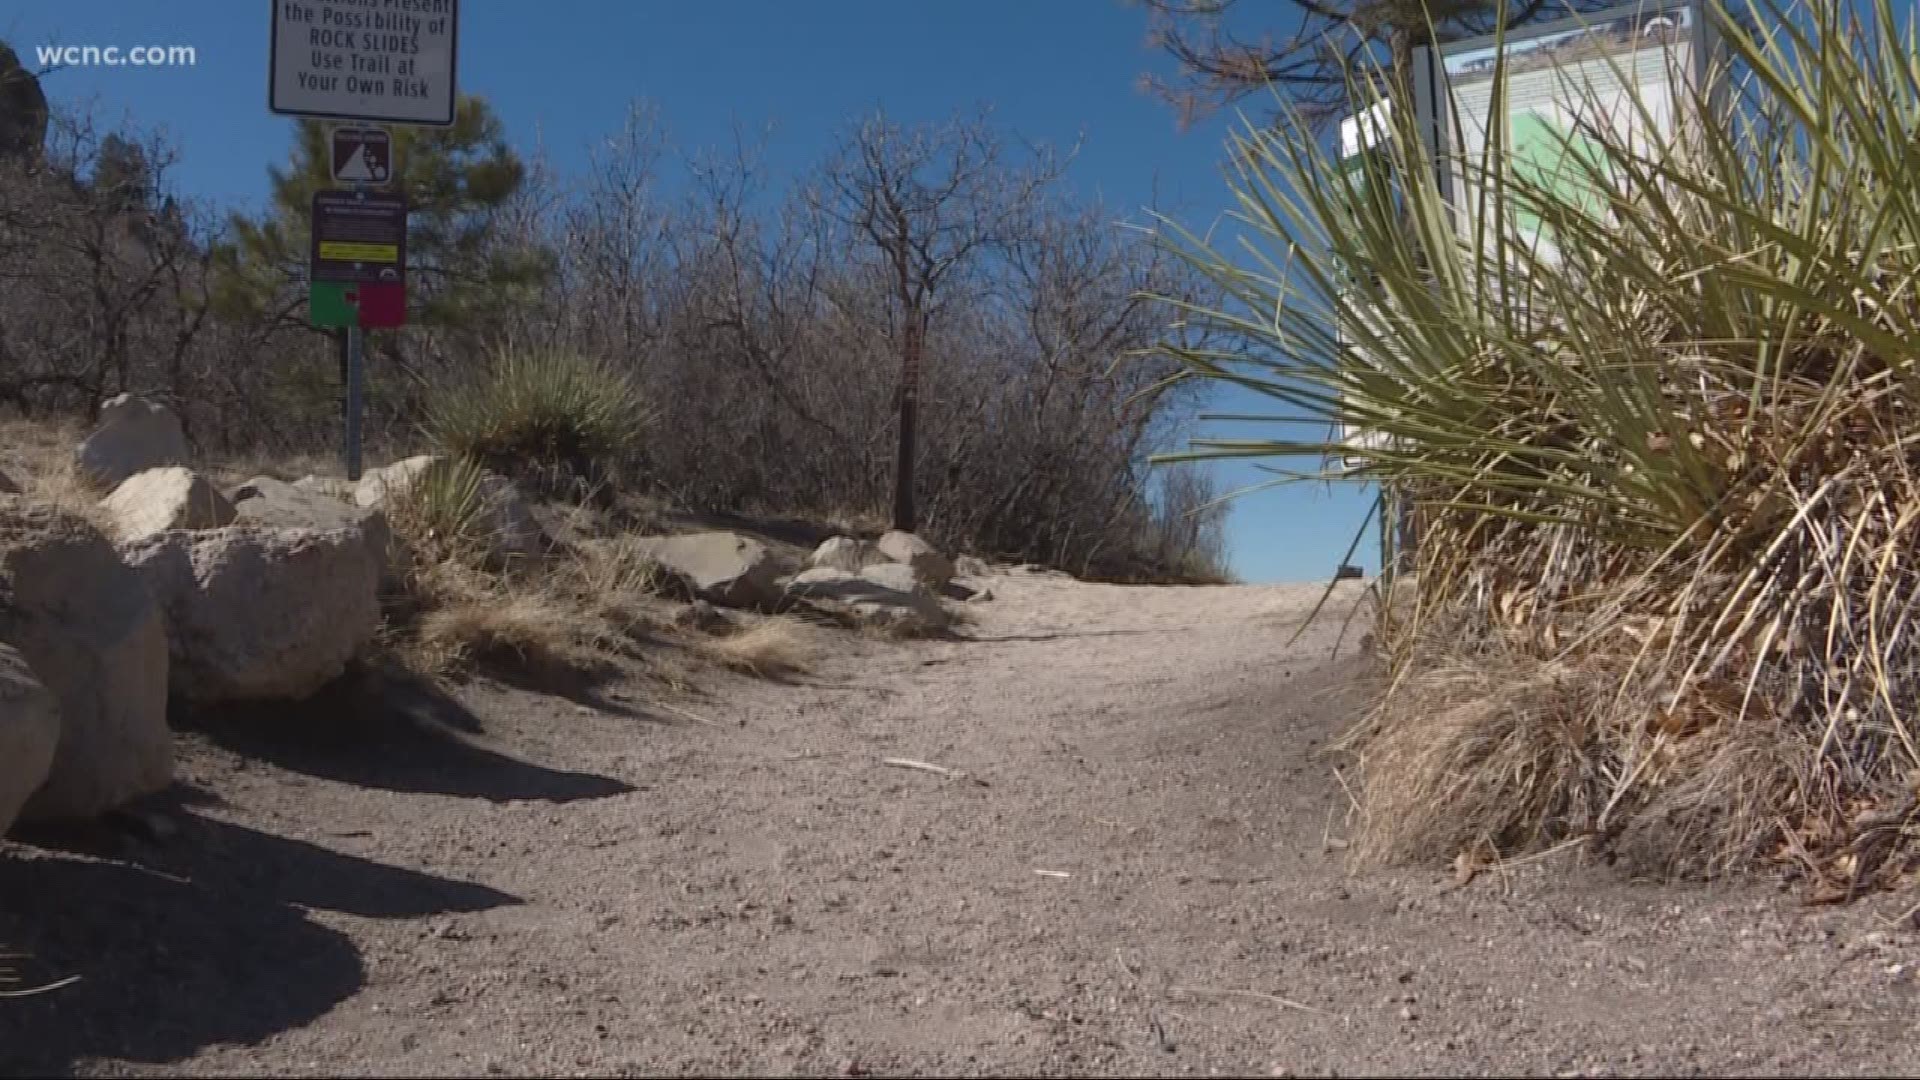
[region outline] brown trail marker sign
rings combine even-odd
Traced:
[[[367,328],[398,327],[405,322],[407,207],[403,196],[358,190],[315,192],[311,206],[311,232],[309,313],[313,325],[345,327],[346,435],[346,467],[349,480],[359,480],[361,462],[360,429],[362,366],[362,331]]]

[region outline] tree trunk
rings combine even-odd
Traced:
[[[898,448],[896,456],[892,516],[892,528],[912,533],[916,526],[916,512],[914,494],[914,472],[919,373],[922,347],[918,313],[908,312],[903,341],[898,423]]]

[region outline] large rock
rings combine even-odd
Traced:
[[[930,544],[913,533],[894,530],[883,535],[876,545],[881,554],[894,561],[909,566],[920,581],[936,587],[947,583],[954,575],[954,563]]]
[[[636,542],[641,553],[689,580],[700,598],[722,606],[740,608],[772,608],[782,599],[778,581],[782,569],[765,544],[730,532],[718,531],[670,536],[641,538]]]
[[[439,455],[428,454],[409,457],[386,467],[365,471],[352,497],[360,507],[373,507],[381,505],[386,499],[403,497],[412,484],[437,462],[443,460]]]
[[[342,673],[348,662],[373,638],[379,623],[378,586],[380,569],[362,528],[313,529],[239,526],[203,532],[171,532],[122,547],[121,554],[164,609],[174,694],[192,702],[304,699]]]
[[[20,494],[21,488],[6,474],[0,471],[0,494]]]
[[[385,511],[377,507],[361,507],[324,492],[325,488],[302,482],[289,483],[268,477],[255,477],[232,489],[230,496],[236,508],[236,524],[276,528],[295,528],[325,531],[356,528],[362,532],[369,557],[384,569],[388,560],[391,531]]]
[[[124,481],[100,504],[110,517],[117,540],[131,541],[174,529],[196,530],[222,527],[235,521],[235,508],[208,480],[183,467],[170,466],[142,471]]]
[[[970,555],[961,555],[954,560],[955,572],[957,576],[973,578],[983,578],[989,576],[992,572],[990,565],[980,558]]]
[[[841,612],[860,624],[903,633],[923,633],[941,631],[951,624],[951,616],[938,599],[916,580],[911,567],[903,564],[879,564],[857,573],[829,568],[809,569],[795,576],[787,585],[787,594],[830,611]]]
[[[856,572],[869,565],[886,561],[886,556],[882,555],[872,543],[843,536],[835,536],[821,543],[809,557],[806,564],[806,568],[824,568]]]
[[[0,644],[0,834],[10,828],[26,801],[47,779],[59,738],[58,706],[51,692],[42,684],[16,649]]]
[[[169,785],[172,772],[171,740],[166,723],[168,664],[160,611],[134,571],[123,564],[106,538],[79,516],[14,496],[0,496],[0,639],[17,650],[58,703],[61,731],[45,782],[21,810],[23,819],[90,818]]]
[[[112,490],[137,473],[170,465],[186,464],[190,452],[178,418],[165,406],[131,394],[122,394],[107,401],[102,407],[97,428],[76,448],[76,459],[82,474],[103,490]]]
[[[0,41],[0,157],[22,160],[29,164],[38,160],[43,152],[49,119],[48,101],[40,84],[38,71],[26,66],[9,46]]]

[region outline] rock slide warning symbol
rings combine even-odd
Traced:
[[[376,128],[354,127],[335,127],[331,133],[331,172],[334,183],[384,185],[391,179],[391,138],[387,131]]]

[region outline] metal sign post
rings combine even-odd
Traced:
[[[347,480],[357,482],[362,476],[362,427],[363,332],[357,324],[345,330],[347,357],[345,444],[344,452]]]

